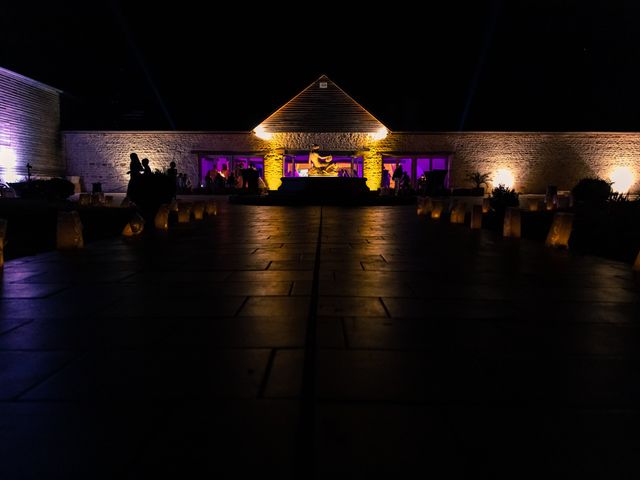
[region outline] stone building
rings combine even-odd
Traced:
[[[127,181],[128,153],[134,151],[151,159],[156,166],[163,167],[176,160],[179,169],[190,176],[193,184],[202,183],[207,171],[215,165],[220,170],[225,163],[228,169],[252,161],[262,173],[270,189],[278,188],[281,177],[306,174],[309,146],[315,143],[338,161],[339,166],[366,178],[370,189],[379,189],[383,168],[391,172],[399,162],[414,182],[426,171],[447,170],[446,182],[449,187],[472,187],[466,177],[471,172],[489,173],[494,184],[503,183],[526,193],[544,192],[547,185],[553,184],[562,190],[569,190],[581,177],[598,176],[615,180],[614,189],[640,191],[640,134],[599,132],[575,133],[515,132],[401,132],[391,131],[327,77],[323,75],[249,132],[63,132],[64,144],[69,173],[82,176],[90,182],[101,181],[110,190],[123,191]]]
[[[60,138],[60,97],[61,91],[11,71],[0,68],[0,178],[6,182],[18,181],[27,175],[27,164],[32,165],[32,174],[38,176],[55,176],[64,175],[66,170],[62,154]]]
[[[309,172],[308,153],[311,145],[320,144],[323,153],[332,155],[341,170],[367,179],[367,185],[374,190],[380,187],[384,168],[391,174],[399,163],[415,185],[421,174],[436,170],[444,171],[446,186],[453,188],[472,187],[466,175],[473,172],[488,173],[494,185],[501,183],[525,193],[544,192],[547,185],[555,185],[561,190],[569,190],[580,178],[597,176],[614,181],[614,190],[636,192],[640,190],[640,133],[592,132],[555,133],[537,132],[393,132],[327,77],[323,75],[250,131],[233,132],[185,131],[59,131],[59,91],[6,70],[0,70],[0,177],[24,176],[27,160],[35,167],[32,173],[45,176],[63,174],[80,177],[85,187],[99,181],[105,191],[126,191],[129,153],[135,151],[142,158],[149,157],[153,169],[165,170],[171,161],[175,161],[180,172],[187,174],[193,185],[203,185],[206,174],[215,167],[221,172],[254,163],[270,189],[277,189],[284,176],[304,176]],[[63,156],[58,145],[61,139]]]

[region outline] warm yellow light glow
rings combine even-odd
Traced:
[[[509,207],[505,212],[503,224],[503,236],[509,238],[521,238],[521,213],[518,207]]]
[[[64,211],[59,211],[57,221],[57,235],[56,240],[58,249],[67,249],[82,248],[84,247],[83,234],[83,229],[80,217],[77,211],[66,212]]]
[[[434,219],[440,219],[444,208],[444,203],[441,201],[433,201],[432,204],[431,218]]]
[[[269,132],[267,132],[265,128],[261,125],[258,125],[254,130],[255,135],[259,138],[265,140],[270,140],[273,138],[273,134]]]
[[[573,218],[573,214],[567,213],[556,213],[546,239],[545,245],[548,246],[569,248],[569,242],[572,231]]]
[[[473,229],[481,229],[482,227],[483,205],[473,205],[472,210],[470,228]]]
[[[162,204],[159,208],[154,219],[154,224],[156,229],[160,231],[164,231],[168,230],[169,208],[168,204]]]
[[[610,176],[611,180],[613,183],[612,187],[613,191],[616,191],[622,193],[628,192],[634,182],[634,178],[633,171],[628,167],[616,167],[613,171]]]
[[[503,168],[497,170],[493,176],[493,180],[494,186],[503,185],[507,188],[512,189],[515,183],[515,179],[513,174],[510,169]]]
[[[202,220],[204,219],[205,207],[205,203],[203,202],[194,202],[192,210],[193,214],[195,220]]]
[[[217,214],[217,202],[213,201],[210,200],[206,202],[206,206],[205,210],[208,216],[216,216]]]
[[[388,131],[385,127],[381,127],[375,132],[369,134],[371,140],[376,141],[382,140],[387,137],[388,133]]]

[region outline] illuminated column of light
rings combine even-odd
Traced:
[[[280,186],[282,182],[281,180],[283,173],[284,159],[284,155],[275,150],[271,150],[264,158],[264,178],[269,190],[277,190]]]
[[[370,190],[378,190],[381,186],[383,164],[382,163],[382,155],[380,155],[375,147],[370,147],[363,157],[363,174],[366,179],[366,184]]]

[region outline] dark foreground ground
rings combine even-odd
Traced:
[[[639,283],[626,264],[542,248],[540,242],[505,240],[487,231],[472,231],[462,226],[434,223],[416,216],[414,206],[352,208],[220,206],[220,215],[201,224],[177,228],[167,235],[127,243],[119,239],[95,242],[79,253],[51,253],[9,261],[3,271],[0,310],[0,479],[205,478],[524,478],[638,478],[640,471],[640,306]]]

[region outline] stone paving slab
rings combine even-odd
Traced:
[[[357,208],[319,207],[260,207],[220,203],[218,216],[138,239],[97,241],[78,252],[52,252],[6,262],[0,278],[0,478],[195,478],[216,477],[339,478],[479,478],[564,477],[635,478],[640,477],[638,428],[640,420],[640,278],[625,264],[543,247],[540,243],[502,238],[491,233],[417,217],[413,206]]]

